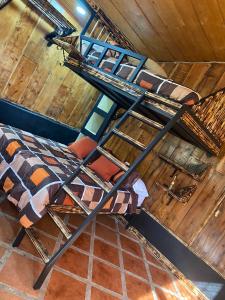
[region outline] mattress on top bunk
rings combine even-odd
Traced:
[[[178,84],[171,80],[158,75],[151,72],[151,71],[144,67],[137,75],[134,81],[134,83],[150,91],[165,97],[191,106],[199,102],[201,97],[198,93],[191,89],[182,85]],[[116,75],[128,81],[137,67],[128,60],[130,59],[125,57],[120,65]],[[106,54],[99,67],[103,70],[107,72],[111,72],[118,58],[119,54],[115,51],[109,50]],[[100,56],[104,48],[102,46],[95,44],[89,52],[87,56],[87,64],[94,65]],[[85,42],[87,41],[82,41],[81,53],[83,56],[87,48],[89,44]]]
[[[27,228],[31,226],[45,215],[47,205],[52,202],[52,197],[61,185],[77,168],[80,162],[67,148],[67,146],[52,141],[12,127],[4,124],[0,124],[0,188],[6,192],[8,200],[16,206],[19,212],[20,223]],[[82,199],[89,209],[94,209],[102,198],[105,192],[91,179],[87,175],[80,173],[72,182],[69,186],[73,193]],[[137,195],[131,190],[120,188],[107,203],[101,212],[124,214],[125,212],[132,213],[136,211],[137,201]],[[70,199],[63,191],[61,195],[56,201],[55,204],[67,204]],[[107,182],[106,184],[111,187],[111,183]]]
[[[191,106],[199,102],[201,97],[198,93],[191,89],[182,85],[178,84],[171,80],[158,75],[154,74],[147,69],[143,67],[139,72],[136,77],[133,83],[134,83],[148,90],[165,97],[179,102],[183,104],[184,103]],[[128,62],[120,64],[118,71],[114,74],[128,81],[133,74],[136,68],[137,67]],[[116,62],[115,58],[110,57],[102,61],[99,67],[107,72],[111,72]]]

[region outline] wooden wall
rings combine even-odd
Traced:
[[[219,158],[207,156],[202,150],[176,137],[169,134],[145,160],[140,165],[139,170],[152,196],[153,201],[149,199],[145,202],[145,206],[148,212],[160,222],[164,226],[193,251],[219,272],[225,276],[225,261],[224,257],[225,243],[225,155]],[[163,66],[169,74],[171,78],[190,87],[194,88],[204,96],[225,86],[225,64],[169,64],[163,64]],[[203,181],[198,183],[190,177],[179,172],[175,186],[177,188],[185,186],[197,184],[197,189],[187,204],[183,204],[173,199],[170,203],[166,193],[156,186],[155,182],[169,185],[174,168],[157,157],[157,151],[168,156],[178,163],[182,164],[188,161],[194,161],[198,160],[211,164]],[[140,122],[132,120],[124,125],[123,131],[136,138],[140,141],[145,144],[153,138],[155,132]],[[131,162],[137,154],[137,151],[123,142],[114,139],[108,143],[108,147],[123,160]]]
[[[98,95],[98,91],[67,68],[62,66],[63,60],[63,56],[62,51],[57,49],[55,45],[48,48],[44,39],[45,35],[53,30],[51,26],[24,2],[20,0],[15,0],[0,11],[0,96],[6,98],[23,105],[29,108],[75,127],[80,127],[82,124],[86,115],[93,106]],[[79,25],[75,24],[79,33]]]
[[[202,0],[198,1],[190,0],[129,0],[129,6],[127,0],[94,0],[103,10],[107,15],[133,43],[138,51],[159,61],[225,61],[225,39],[224,30],[225,4],[224,0]]]

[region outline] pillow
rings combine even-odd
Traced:
[[[116,174],[113,176],[112,181],[114,183],[116,183],[125,173],[125,172],[121,170],[122,171],[120,171]]]
[[[91,164],[90,163],[89,168],[98,174],[103,180],[108,181],[109,181],[111,177],[120,171],[120,168],[108,159],[103,155],[100,156],[100,157]]]
[[[85,136],[76,141],[68,146],[68,149],[73,153],[80,159],[82,159],[84,158],[96,148],[97,144],[98,143],[90,138],[91,137]]]
[[[155,61],[151,59],[148,58],[145,64],[146,68],[151,72],[154,74],[167,78],[168,78],[167,74],[163,68]]]

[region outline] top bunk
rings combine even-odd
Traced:
[[[185,105],[185,111],[181,118],[173,129],[173,133],[215,155],[219,154],[225,140],[225,123],[224,119],[225,109],[225,91],[222,90],[201,99],[200,95],[191,89],[178,84],[167,78],[154,73],[149,69],[145,65],[147,58],[139,54],[112,44],[103,42],[86,36],[80,36],[80,50],[79,54],[69,48],[69,55],[65,60],[65,65],[113,100],[122,107],[126,108],[132,104],[139,96],[144,95],[145,99],[144,103],[139,107],[139,111],[143,114],[150,117],[155,120],[165,123],[175,115]]]

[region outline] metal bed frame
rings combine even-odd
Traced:
[[[83,40],[84,41],[89,44],[83,56],[86,61],[93,46],[96,45],[103,47],[102,53],[92,66],[85,62],[78,62],[69,56],[65,61],[64,65],[69,68],[114,101],[121,107],[128,108],[139,96],[144,95],[145,101],[137,108],[141,113],[165,124],[169,120],[171,119],[182,106],[182,104],[177,101],[163,97],[147,90],[134,83],[135,78],[144,65],[147,59],[146,57],[129,50],[100,41],[83,35],[80,36],[80,46]],[[221,149],[223,142],[213,134],[210,127],[205,124],[196,112],[196,106],[201,105],[205,99],[200,100],[200,103],[192,107],[185,105],[186,109],[182,119],[178,121],[172,130],[174,134],[214,155],[218,155]],[[121,63],[126,56],[137,59],[139,63],[132,75],[128,80],[126,80],[116,75],[116,73]],[[100,68],[100,65],[108,50],[114,50],[120,54],[111,72],[107,72]],[[211,97],[209,94],[206,98]],[[212,109],[213,102],[211,106]]]

